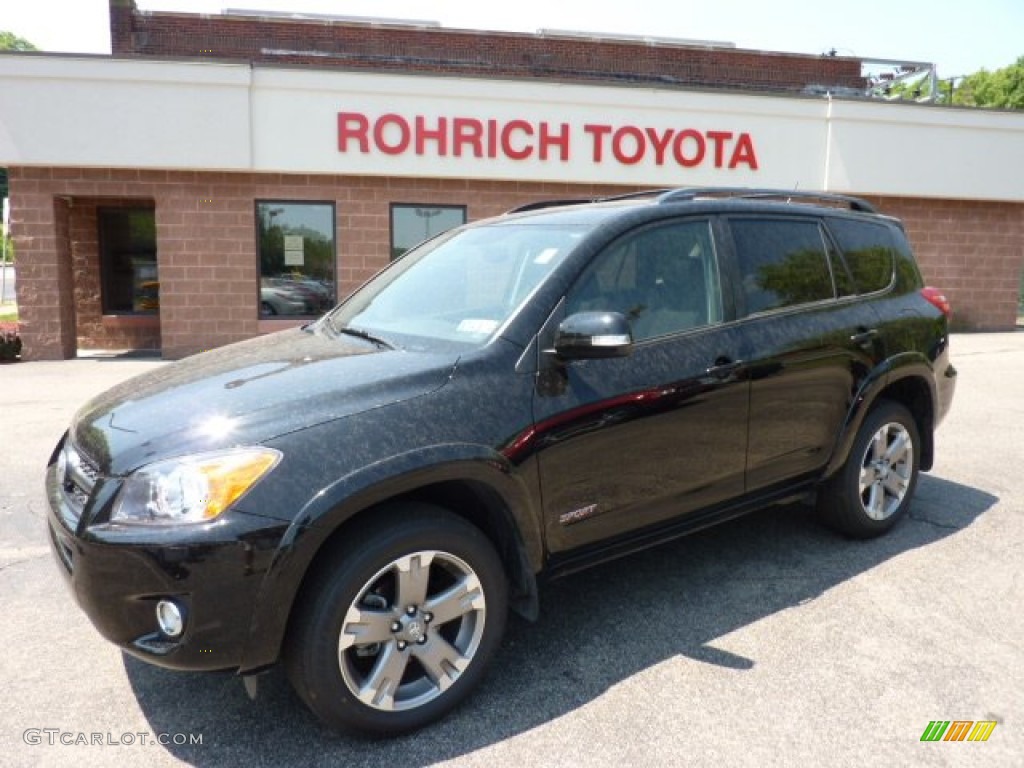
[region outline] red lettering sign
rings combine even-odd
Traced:
[[[386,113],[374,118],[361,112],[341,112],[337,114],[338,152],[400,156],[413,150],[416,155],[487,160],[506,160],[569,163],[575,151],[585,153],[594,164],[616,163],[627,167],[645,163],[660,167],[673,164],[685,169],[710,165],[717,169],[758,171],[759,163],[753,139],[749,133],[723,130],[700,130],[690,127],[659,127],[585,123],[578,132],[570,123],[554,123],[517,118],[505,121],[464,116],[440,117],[415,116],[412,120],[397,113]]]

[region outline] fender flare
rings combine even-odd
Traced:
[[[367,466],[335,480],[314,495],[305,505],[285,532],[263,579],[252,617],[239,671],[246,674],[270,665],[278,658],[294,603],[308,571],[325,545],[340,527],[362,512],[431,485],[446,482],[469,482],[488,490],[500,499],[505,526],[515,537],[514,552],[507,554],[518,558],[518,571],[522,576],[519,588],[526,591],[526,613],[535,613],[537,594],[535,574],[540,570],[544,555],[536,466],[532,461],[516,467],[493,449],[475,444],[452,443],[417,449]]]
[[[829,459],[822,480],[827,480],[842,468],[846,462],[857,434],[867,414],[878,400],[892,386],[903,380],[915,379],[924,383],[928,390],[930,412],[934,413],[937,394],[934,382],[935,371],[933,366],[926,356],[917,352],[908,352],[887,359],[873,369],[863,380],[860,388],[852,400]],[[925,449],[924,455],[930,455],[932,440],[932,425],[920,424],[920,430]]]

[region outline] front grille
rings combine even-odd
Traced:
[[[99,468],[83,454],[81,454],[68,439],[58,460],[58,481],[70,514],[70,520],[64,520],[72,530],[76,527],[100,475]]]

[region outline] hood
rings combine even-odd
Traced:
[[[256,338],[191,357],[129,380],[88,402],[76,415],[71,429],[76,446],[107,474],[123,474],[152,461],[198,451],[265,442],[277,436],[342,417],[426,394],[443,386],[449,380],[458,356],[454,353],[427,353],[380,349],[367,342],[297,329]]]

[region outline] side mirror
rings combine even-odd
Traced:
[[[597,359],[629,356],[632,349],[632,336],[629,324],[624,315],[616,312],[581,312],[570,316],[561,322],[557,330],[554,343],[554,352],[563,359]]]

